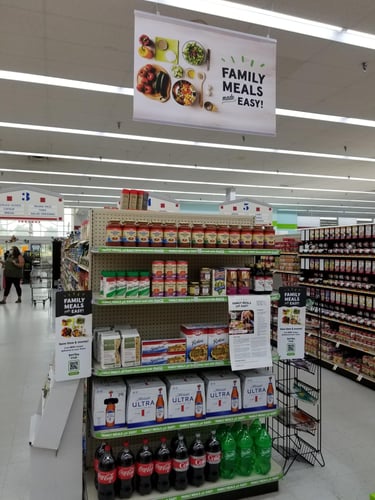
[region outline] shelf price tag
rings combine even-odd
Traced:
[[[361,373],[360,375],[357,375],[359,376],[355,379],[359,382],[361,381],[363,377]]]
[[[333,371],[336,371],[338,367],[338,366],[336,363],[333,367]]]

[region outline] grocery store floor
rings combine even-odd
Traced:
[[[16,297],[13,290],[7,304],[0,306],[0,399],[1,403],[0,428],[0,500],[28,500],[30,479],[29,470],[29,428],[30,416],[36,411],[41,389],[45,381],[54,346],[52,307],[39,305],[32,307],[29,286],[23,285],[23,304],[15,304]],[[314,467],[300,463],[295,463],[280,484],[279,492],[260,496],[259,499],[298,500],[369,500],[369,492],[375,492],[375,392],[369,389],[324,369],[323,374],[323,450],[326,466],[322,469],[318,464]]]

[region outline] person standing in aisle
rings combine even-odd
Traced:
[[[1,304],[5,304],[11,288],[13,283],[17,292],[18,298],[16,302],[21,303],[22,290],[20,284],[23,274],[23,269],[25,261],[18,247],[13,246],[7,258],[2,264],[4,268],[4,272],[5,284],[3,300],[0,303]]]

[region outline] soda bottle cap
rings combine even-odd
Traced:
[[[162,443],[166,443],[167,440],[166,437],[161,437],[160,440]]]
[[[111,447],[109,446],[111,445],[106,444],[104,448],[105,452],[109,452]]]
[[[143,440],[143,444],[146,445],[148,445],[149,441],[147,438],[144,438]]]

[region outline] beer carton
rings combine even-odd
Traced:
[[[127,379],[127,402],[126,406],[127,422],[128,427],[140,427],[150,425],[161,424],[165,422],[167,417],[167,402],[166,387],[160,378],[152,376],[147,376],[143,377],[136,377]]]
[[[207,335],[207,329],[205,325],[193,324],[186,324],[180,326],[180,333],[182,337],[186,340],[186,362],[199,362],[206,361],[208,356]]]
[[[228,414],[238,414],[241,410],[241,389],[240,378],[232,372],[225,370],[212,370],[208,371],[205,371],[201,374],[205,382],[206,398],[206,416],[216,416]]]
[[[167,387],[168,401],[168,421],[174,421],[196,420],[205,418],[205,400],[204,381],[198,376],[194,374],[188,374],[184,375],[168,375],[165,379]]]
[[[274,373],[264,370],[250,369],[252,370],[246,370],[239,372],[241,380],[242,398],[242,405],[243,411],[249,412],[253,411],[270,410],[276,408],[275,381]]]
[[[121,328],[119,332],[121,336],[121,363],[122,367],[127,367],[136,366],[140,365],[141,361],[140,346],[141,342],[139,333],[137,329],[133,328]]]
[[[93,427],[95,431],[104,430],[110,430],[125,427],[126,418],[125,417],[126,391],[126,385],[120,377],[115,378],[93,379],[92,385],[92,405],[91,403],[92,413]]]
[[[228,325],[216,324],[208,324],[207,327],[208,351],[208,360],[229,360],[229,329]]]

